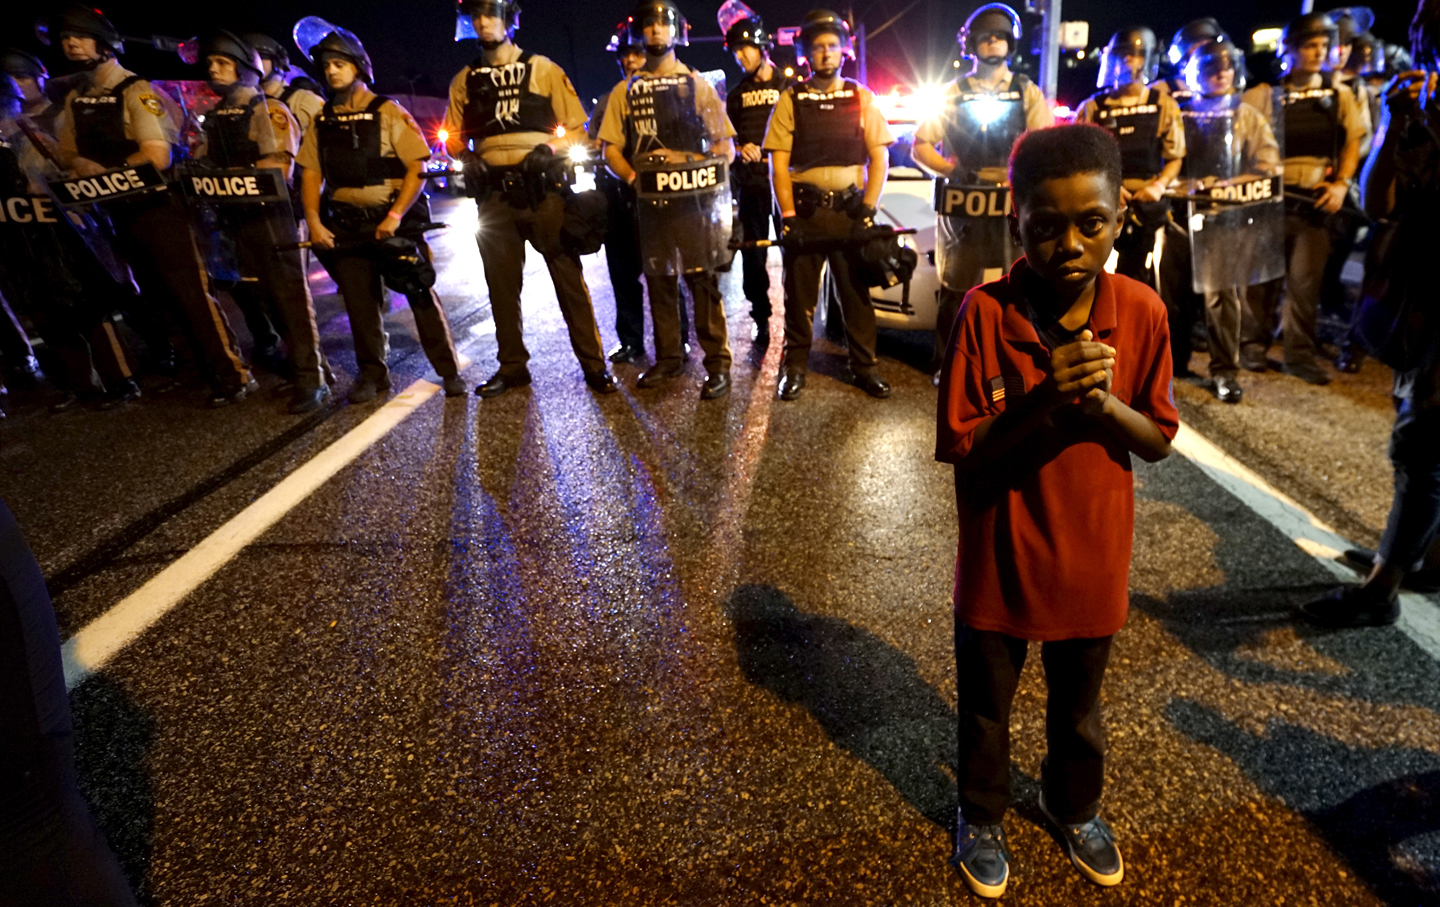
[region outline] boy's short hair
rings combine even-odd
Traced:
[[[1068,177],[1082,173],[1099,173],[1104,175],[1118,194],[1122,183],[1122,162],[1118,143],[1110,131],[1091,124],[1073,124],[1035,130],[1024,133],[1014,146],[1008,163],[1008,174],[1016,205],[1029,200],[1040,184],[1048,180]]]

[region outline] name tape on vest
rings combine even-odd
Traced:
[[[637,194],[646,197],[663,196],[668,197],[714,191],[728,184],[728,169],[725,161],[712,160],[672,166],[662,170],[638,170]]]
[[[210,172],[188,171],[182,174],[179,180],[180,188],[186,196],[206,201],[235,204],[254,204],[289,200],[289,193],[279,171],[266,168]]]
[[[69,206],[111,201],[167,190],[167,183],[152,163],[148,163],[114,169],[91,177],[80,177],[50,181],[49,187],[61,204]]]
[[[1008,216],[1011,210],[1011,193],[1009,187],[980,187],[948,186],[941,180],[936,180],[935,205],[937,213],[949,217],[984,218]]]

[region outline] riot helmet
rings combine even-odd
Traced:
[[[1337,40],[1342,43],[1349,43],[1361,34],[1368,33],[1373,26],[1375,21],[1374,11],[1367,7],[1344,7],[1333,9],[1327,14],[1335,24],[1337,29]]]
[[[119,55],[124,52],[121,35],[112,23],[99,11],[76,3],[68,7],[58,15],[37,23],[36,28],[37,37],[47,45],[68,36],[88,37],[94,39],[102,57]]]
[[[23,95],[14,77],[5,72],[0,72],[0,119],[14,119],[19,116],[23,105]]]
[[[802,55],[808,59],[811,52],[811,46],[815,38],[822,34],[834,34],[839,38],[842,55],[852,60],[856,58],[851,30],[848,22],[837,13],[829,10],[817,9],[806,14],[802,22],[797,42],[800,46]]]
[[[1185,86],[1197,95],[1205,97],[1242,92],[1246,88],[1247,76],[1243,51],[1227,38],[1222,37],[1209,40],[1192,48],[1185,58],[1180,73]],[[1228,88],[1216,90],[1215,80],[1227,69],[1233,74]]]
[[[672,0],[642,0],[635,8],[629,21],[631,38],[636,43],[644,47],[647,54],[656,57],[663,56],[677,46],[689,46],[689,26],[684,16]],[[670,25],[672,32],[672,37],[668,45],[652,44],[645,38],[645,27],[657,23]]]
[[[632,49],[643,51],[643,41],[637,41],[632,34],[630,21],[628,18],[618,24],[608,42],[606,48],[609,52],[619,54],[627,52]]]
[[[733,54],[740,46],[752,46],[766,52],[773,47],[773,39],[760,17],[751,17],[734,22],[724,33],[724,50]]]
[[[208,72],[209,56],[216,55],[228,57],[235,62],[238,81],[249,84],[257,84],[264,74],[260,54],[255,48],[234,32],[224,29],[219,29],[204,36],[201,40],[198,64]]]
[[[991,66],[997,66],[1014,54],[1018,47],[1021,35],[1021,23],[1018,15],[1010,6],[1000,3],[989,3],[978,8],[971,14],[957,34],[957,41],[961,48],[963,55]],[[981,39],[992,36],[1003,37],[1008,44],[1005,58],[978,58],[976,49]]]
[[[493,50],[512,38],[517,29],[521,10],[518,0],[458,0],[458,6],[455,36],[454,41],[469,39],[481,40],[474,29],[474,19],[484,16],[492,17],[503,21],[505,25],[505,39],[500,41],[481,41],[482,47],[487,50]]]
[[[1326,13],[1308,13],[1297,17],[1289,22],[1282,30],[1281,41],[1282,46],[1287,52],[1297,49],[1308,41],[1316,37],[1327,37],[1332,48],[1337,41],[1338,31],[1336,24]]]
[[[1189,52],[1201,43],[1218,38],[1229,41],[1229,37],[1213,17],[1205,17],[1189,22],[1174,34],[1166,52],[1166,59],[1171,66],[1179,67]]]
[[[348,60],[356,66],[359,77],[369,84],[373,84],[373,67],[364,46],[354,34],[317,17],[307,17],[296,23],[292,35],[297,46],[323,73],[326,56],[338,56]]]
[[[1158,67],[1157,39],[1152,30],[1146,27],[1136,27],[1116,32],[1102,51],[1101,61],[1096,86],[1103,89],[1115,88],[1134,82],[1147,84],[1155,78]],[[1137,74],[1128,61],[1136,57],[1143,58],[1143,64]]]
[[[271,60],[273,67],[273,71],[277,74],[282,74],[288,71],[290,67],[288,53],[280,42],[266,35],[259,33],[248,33],[242,36],[245,42],[251,45],[258,53],[261,58]]]
[[[38,80],[48,78],[48,72],[42,61],[38,58],[21,50],[13,48],[0,49],[0,70],[15,78],[28,78]]]

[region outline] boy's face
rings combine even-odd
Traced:
[[[1024,249],[1029,267],[1050,284],[1063,296],[1076,296],[1101,273],[1123,225],[1118,189],[1102,173],[1078,173],[1067,177],[1051,179],[1041,183],[1027,200],[1017,202],[1011,229]]]

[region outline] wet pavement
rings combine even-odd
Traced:
[[[617,366],[622,392],[598,398],[583,385],[542,265],[531,255],[525,306],[535,385],[493,400],[433,398],[230,561],[73,694],[84,791],[145,902],[157,904],[949,904],[975,901],[946,864],[954,810],[955,691],[949,594],[955,543],[952,475],[932,459],[935,392],[922,368],[929,338],[882,337],[882,369],[896,393],[879,402],[841,381],[842,351],[818,341],[808,388],[795,404],[774,401],[778,346],[754,351],[736,274],[725,283],[736,364],[729,398],[700,402],[701,366],[665,390],[635,391],[636,366]],[[1110,744],[1104,812],[1119,836],[1129,872],[1120,888],[1102,891],[1078,877],[1034,806],[1043,747],[1043,679],[1033,663],[1023,679],[1013,722],[1012,904],[1440,904],[1440,663],[1396,628],[1326,633],[1292,623],[1287,609],[1332,584],[1331,572],[1179,455],[1136,468],[1137,514],[1131,621],[1116,640],[1105,697]],[[378,409],[341,404],[299,421],[266,396],[213,413],[183,389],[106,413],[49,414],[22,403],[0,429],[0,494],[15,511],[53,585],[63,638],[105,612]],[[1245,376],[1246,403],[1222,408],[1195,384],[1176,385],[1184,419],[1355,542],[1374,543],[1388,506],[1388,383],[1376,365],[1321,389],[1278,375]],[[462,206],[441,241],[441,290],[473,384],[493,369],[494,335]],[[397,388],[430,377],[401,304],[393,316]],[[354,369],[339,301],[319,297],[327,347],[345,386]],[[585,260],[606,344],[613,342],[613,305],[600,256]]]

